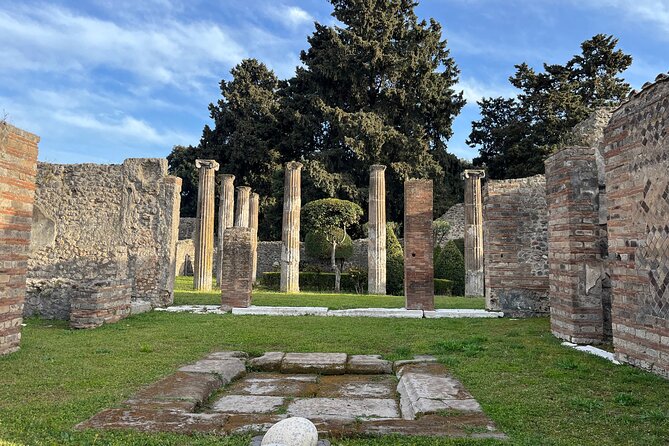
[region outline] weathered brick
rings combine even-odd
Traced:
[[[404,185],[404,283],[406,303],[406,309],[434,311],[434,294],[433,237],[432,225],[433,217],[433,185],[431,180],[407,180]]]

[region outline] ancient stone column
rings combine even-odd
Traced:
[[[299,291],[300,232],[301,188],[301,172],[302,164],[298,162],[290,162],[286,164],[285,176],[282,230],[281,268],[280,285],[281,292],[295,293]]]
[[[463,175],[465,182],[465,229],[464,233],[465,243],[465,296],[470,297],[479,297],[484,295],[484,268],[483,245],[483,209],[481,187],[481,181],[485,176],[485,170],[465,170]]]
[[[252,281],[254,284],[256,280],[257,268],[257,251],[258,235],[257,237],[258,229],[259,205],[259,195],[256,193],[252,193],[250,198],[249,215],[249,226],[253,231],[253,240],[252,238],[253,246],[252,272],[251,277]]]
[[[224,230],[223,243],[226,254],[223,259],[221,292],[222,302],[221,308],[225,311],[229,311],[233,308],[245,308],[251,305],[252,287],[251,275],[252,263],[252,256],[254,229],[246,227],[235,227]]]
[[[214,234],[215,190],[215,173],[219,168],[219,164],[213,160],[196,160],[196,166],[199,170],[198,201],[197,206],[195,244],[194,287],[197,290],[208,291],[212,289]]]
[[[236,205],[235,218],[234,227],[249,227],[249,204],[250,200],[251,188],[247,186],[241,186],[236,188],[237,193],[236,196]]]
[[[417,310],[434,311],[434,277],[433,254],[434,247],[432,226],[433,218],[433,184],[431,180],[419,180],[413,179],[404,182],[404,245],[404,283],[406,303],[405,307],[410,310]]]
[[[218,219],[218,250],[217,273],[217,282],[220,287],[221,284],[221,273],[223,254],[223,237],[225,229],[234,226],[234,182],[235,176],[230,174],[223,174],[219,176],[220,180],[220,193]]]
[[[368,293],[373,294],[386,295],[386,201],[385,174],[386,166],[380,165],[372,165],[370,171],[368,239]]]

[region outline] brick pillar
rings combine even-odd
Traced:
[[[222,270],[221,297],[222,295],[222,309],[228,311],[233,308],[245,308],[249,306],[251,302],[252,286],[251,276],[252,268],[252,259],[253,241],[254,229],[246,227],[233,227],[225,230],[223,240],[223,248],[226,253],[223,259]]]
[[[249,227],[249,205],[251,190],[251,188],[247,186],[241,186],[236,188],[236,205],[234,226],[239,227]]]
[[[221,283],[221,270],[223,254],[223,236],[225,229],[234,226],[234,182],[235,176],[230,174],[219,175],[220,183],[219,205],[218,216],[218,229],[217,233],[218,243],[218,248],[217,253],[218,255],[216,276],[219,287]]]
[[[465,180],[465,229],[464,233],[465,247],[465,296],[470,297],[479,297],[485,295],[484,284],[483,230],[483,209],[481,185],[481,181],[485,176],[485,170],[465,170],[463,176]]]
[[[249,227],[254,231],[253,238],[253,246],[252,251],[253,255],[252,262],[252,275],[251,273],[252,282],[255,283],[256,281],[257,269],[257,255],[258,235],[257,237],[258,229],[259,205],[259,195],[256,193],[252,193],[250,198],[249,215]]]
[[[194,288],[197,290],[208,291],[212,289],[213,256],[214,240],[213,242],[214,228],[215,196],[215,173],[219,168],[218,162],[211,160],[196,160],[196,166],[199,170],[199,178],[197,212],[196,221],[194,274]]]
[[[599,192],[598,169],[594,148],[573,147],[561,150],[546,160],[546,185],[549,216],[548,225],[548,249],[551,326],[552,333],[559,338],[576,343],[600,343],[605,341],[604,328],[603,290],[602,286],[604,266],[600,241],[599,214]]]
[[[385,171],[387,166],[381,165],[372,165],[370,171],[369,203],[368,244],[368,294],[386,295],[386,204]]]
[[[0,355],[11,353],[18,350],[20,345],[23,308],[26,290],[26,278],[33,213],[36,171],[39,137],[0,121],[0,304]]]
[[[295,293],[299,291],[300,234],[301,187],[301,172],[302,164],[298,162],[289,162],[286,165],[285,175],[282,232],[281,267],[280,288],[281,292]]]
[[[433,184],[431,180],[413,180],[404,182],[404,284],[406,304],[406,309],[433,311],[434,307],[434,284],[433,251],[434,247],[432,227],[433,215]]]

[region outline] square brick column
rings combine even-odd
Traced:
[[[22,316],[26,290],[26,279],[33,211],[35,189],[36,167],[39,137],[2,122],[0,126],[0,355],[11,353],[19,349],[21,334]]]
[[[406,309],[434,311],[434,281],[433,252],[434,248],[432,224],[433,220],[433,184],[431,180],[417,180],[413,179],[404,182],[404,284],[406,304]]]
[[[247,227],[234,227],[224,230],[223,249],[226,254],[223,259],[221,281],[222,310],[228,311],[233,308],[245,308],[251,305],[252,283],[253,253],[255,230]]]
[[[546,185],[549,216],[548,225],[548,250],[550,298],[551,330],[556,337],[575,343],[600,343],[605,341],[603,295],[604,266],[599,223],[599,183],[595,149],[586,147],[570,147],[559,151],[546,160]]]

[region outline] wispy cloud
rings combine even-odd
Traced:
[[[467,78],[462,78],[455,88],[456,91],[462,90],[468,105],[476,106],[476,102],[488,97],[514,97],[518,92],[510,85],[500,85],[488,83],[469,77]]]
[[[625,17],[636,23],[643,21],[653,23],[666,33],[669,33],[669,2],[666,0],[592,0],[589,2],[584,2],[577,0],[572,0],[572,3],[579,4],[585,7],[614,8],[624,12]],[[669,38],[666,34],[665,39]]]

